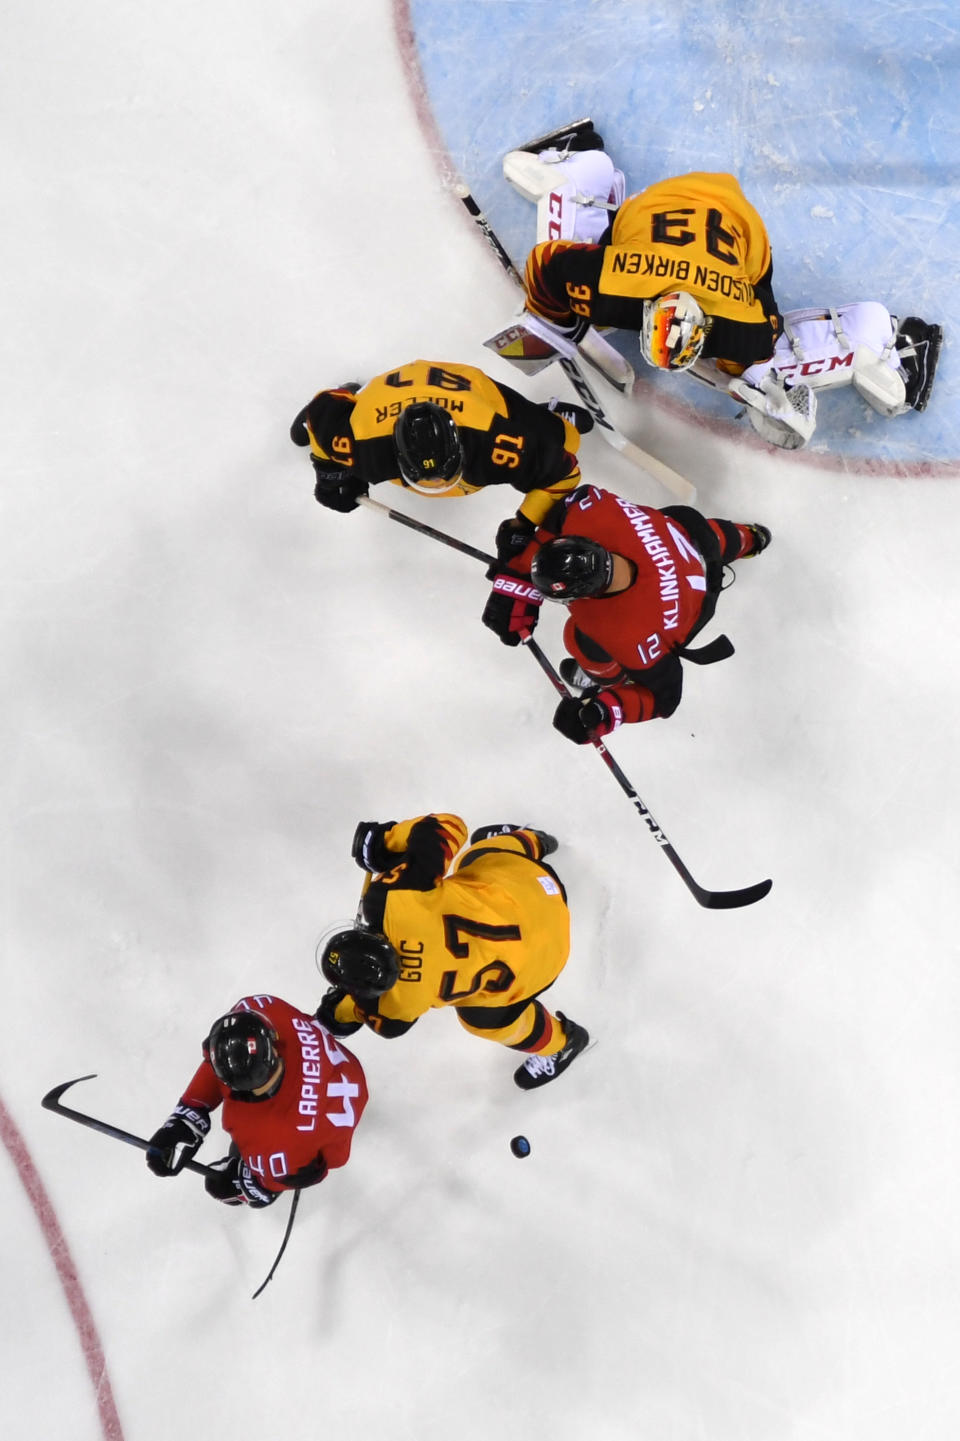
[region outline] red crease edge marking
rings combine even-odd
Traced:
[[[45,1189],[22,1136],[0,1097],[0,1137],[27,1195],[52,1259],[73,1320],[95,1396],[101,1428],[105,1441],[125,1441],[107,1370],[104,1350],[74,1262],[51,1201]]]

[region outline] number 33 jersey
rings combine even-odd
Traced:
[[[390,1031],[392,1022],[410,1024],[429,1009],[442,1006],[504,1007],[537,994],[555,980],[568,959],[570,939],[569,914],[563,886],[551,868],[536,859],[540,845],[531,834],[521,829],[472,844],[455,863],[452,872],[427,891],[405,888],[402,864],[373,881],[363,901],[366,922],[384,933],[398,952],[401,969],[397,983],[376,1002],[375,1013],[364,1007],[363,1015],[372,1029]],[[458,817],[436,817],[461,840],[467,830]]]

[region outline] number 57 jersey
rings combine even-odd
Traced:
[[[405,888],[402,866],[373,881],[363,902],[366,923],[385,934],[400,956],[400,977],[394,986],[377,1000],[375,1015],[366,1010],[367,1023],[377,1031],[397,1033],[433,1007],[502,1008],[533,997],[552,983],[567,963],[570,941],[569,913],[563,885],[552,869],[539,859],[540,845],[534,833],[520,829],[480,841],[466,849],[449,874],[427,891]]]

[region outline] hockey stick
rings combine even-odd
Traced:
[[[283,1238],[279,1249],[269,1273],[258,1289],[253,1294],[252,1299],[257,1299],[272,1279],[278,1267],[287,1245],[299,1204],[301,1192],[298,1188],[293,1191],[293,1198]]]
[[[86,1080],[95,1078],[97,1072],[65,1082],[49,1091],[43,1098],[41,1103],[43,1107],[89,1128],[147,1152],[151,1148],[150,1142],[127,1131],[63,1105],[60,1098],[72,1086]],[[251,1299],[256,1299],[273,1277],[287,1244],[292,1227],[300,1196],[299,1190],[295,1190],[285,1232],[280,1248],[269,1273]],[[221,1174],[219,1170],[188,1159],[182,1168],[207,1177],[215,1177]]]
[[[43,1098],[41,1103],[44,1108],[66,1117],[103,1134],[145,1151],[151,1150],[151,1142],[112,1125],[60,1104],[60,1098],[69,1088],[81,1081],[95,1078],[97,1072],[91,1074],[65,1082],[49,1091]],[[217,1176],[219,1171],[189,1159],[184,1164],[183,1168],[208,1177]]]
[[[699,885],[681,859],[663,831],[601,739],[592,736],[590,741],[647,826],[650,832],[700,905],[712,909],[730,909],[750,905],[766,896],[772,887],[772,880],[768,879],[745,888],[729,891],[710,891]],[[391,519],[483,562],[493,565],[499,564],[496,558],[449,535],[366,497],[361,497],[358,502],[384,514]],[[523,641],[558,692],[566,698],[571,696],[561,677],[532,635],[528,632],[523,635]]]
[[[608,418],[598,397],[575,359],[557,354],[557,359],[584,405],[588,409],[605,440],[629,461],[655,478],[683,502],[689,504],[696,499],[696,491],[692,483],[668,466],[643,450],[621,433]],[[510,278],[523,289],[523,279],[502,243],[478,205],[469,188],[462,184],[455,187],[455,192]]]
[[[496,557],[483,551],[444,532],[438,530],[405,514],[367,496],[358,496],[357,500],[358,504],[380,512],[393,521],[412,529],[488,565],[499,565]]]
[[[721,891],[707,890],[696,881],[625,774],[598,736],[590,735],[590,742],[633,805],[653,837],[699,904],[708,909],[731,909],[750,905],[764,898],[772,888],[772,880],[768,879],[741,889]],[[559,694],[570,699],[571,693],[549,659],[528,631],[522,634],[522,642],[530,651]]]

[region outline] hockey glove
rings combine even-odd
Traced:
[[[168,1119],[151,1138],[146,1153],[146,1162],[150,1170],[157,1176],[170,1176],[178,1174],[199,1148],[210,1129],[210,1115],[207,1107],[186,1105],[179,1103]]]
[[[341,1021],[337,1019],[336,1012],[341,1003],[349,999],[348,991],[338,987],[332,987],[325,993],[315,1013],[315,1017],[325,1029],[338,1038],[347,1038],[362,1028],[362,1021]]]
[[[418,821],[411,829],[405,856],[404,887],[425,891],[432,889],[443,876],[448,865],[448,852],[444,844],[442,828],[436,817],[428,816]]]
[[[523,632],[532,633],[536,626],[543,597],[530,580],[504,573],[497,575],[482,615],[483,624],[495,632],[503,643],[510,646],[519,645]]]
[[[621,704],[615,692],[605,690],[591,696],[581,698],[569,697],[563,699],[558,706],[553,719],[553,726],[567,738],[578,744],[583,744],[609,734],[621,724],[623,717]]]
[[[216,1174],[205,1179],[205,1188],[208,1195],[225,1204],[233,1206],[246,1204],[256,1209],[265,1207],[276,1201],[278,1193],[265,1191],[258,1183],[238,1155],[225,1157],[222,1163],[217,1163]]]
[[[316,457],[311,457],[314,467],[316,478],[314,493],[316,500],[325,507],[341,513],[348,513],[358,508],[357,497],[368,495],[368,485],[365,481],[349,475],[341,469],[324,468],[324,463]]]
[[[518,514],[503,521],[497,529],[495,542],[497,558],[503,565],[507,565],[525,549],[534,536],[536,527],[524,515]],[[494,579],[498,571],[494,571],[488,578]]]
[[[385,834],[397,823],[391,820],[385,823],[361,822],[357,825],[352,842],[351,853],[358,865],[366,871],[375,874],[387,870],[398,861],[399,857],[387,849],[385,842]]]
[[[590,433],[594,427],[594,419],[590,412],[583,407],[572,402],[553,397],[546,405],[547,409],[569,423],[576,430],[582,435]]]
[[[286,1187],[299,1190],[319,1183],[325,1178],[328,1168],[322,1153],[318,1153],[316,1157],[293,1173],[281,1176],[281,1183]]]

